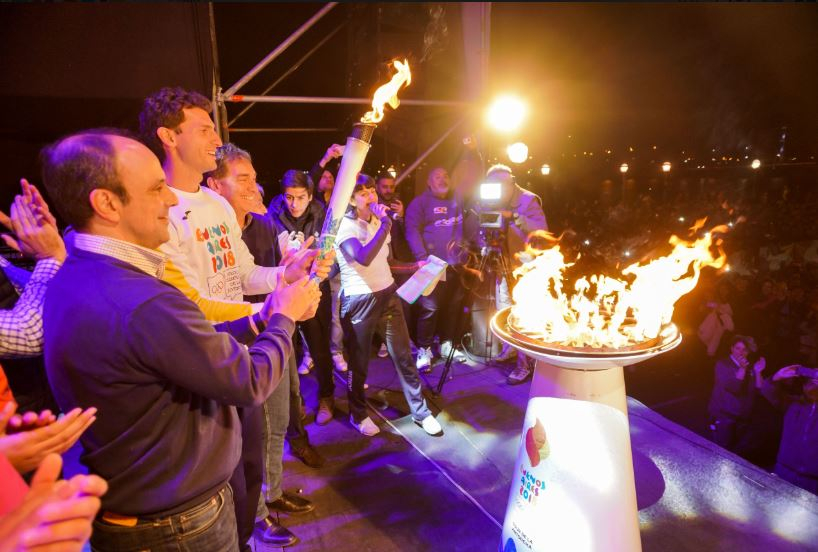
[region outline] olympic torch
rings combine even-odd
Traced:
[[[394,110],[400,104],[396,93],[403,86],[411,83],[411,73],[407,59],[402,62],[396,60],[392,64],[397,71],[388,82],[377,89],[372,100],[372,110],[364,115],[359,123],[355,123],[351,134],[347,139],[340,167],[328,205],[324,223],[318,242],[319,259],[324,259],[329,253],[334,245],[338,229],[350,201],[357,177],[362,167],[371,143],[371,139],[378,122],[382,121],[384,114],[384,106],[388,103]]]

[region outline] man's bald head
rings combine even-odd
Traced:
[[[43,182],[62,219],[76,229],[83,229],[94,214],[90,201],[90,194],[95,189],[106,189],[116,194],[126,204],[129,196],[119,177],[117,169],[117,148],[136,141],[129,137],[128,132],[117,129],[94,129],[67,136],[44,148],[41,154]]]

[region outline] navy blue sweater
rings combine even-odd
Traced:
[[[125,515],[142,516],[179,511],[208,497],[227,482],[240,458],[240,425],[235,406],[259,405],[272,393],[281,378],[292,347],[293,322],[280,315],[274,316],[249,350],[226,333],[217,332],[192,302],[174,287],[112,257],[74,250],[48,287],[44,309],[45,355],[47,373],[59,406],[65,411],[77,407],[98,407],[97,420],[82,436],[83,453],[81,459],[90,471],[106,479],[111,488],[102,499],[102,509]]]
[[[430,253],[452,264],[453,259],[449,258],[448,247],[451,242],[461,243],[463,234],[463,212],[461,208],[453,197],[442,199],[435,197],[430,190],[426,190],[412,201],[406,211],[405,220],[405,226],[406,238],[412,253],[417,261],[425,260]]]

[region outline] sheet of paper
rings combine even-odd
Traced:
[[[421,268],[397,290],[398,295],[407,302],[412,304],[422,295],[427,296],[433,291],[439,280],[445,276],[446,269],[448,265],[445,261],[431,254],[428,259],[429,262]]]

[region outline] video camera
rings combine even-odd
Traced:
[[[504,220],[501,210],[496,210],[499,206],[502,196],[502,185],[498,182],[485,182],[480,184],[479,195],[479,227],[482,229],[493,229],[504,230]]]

